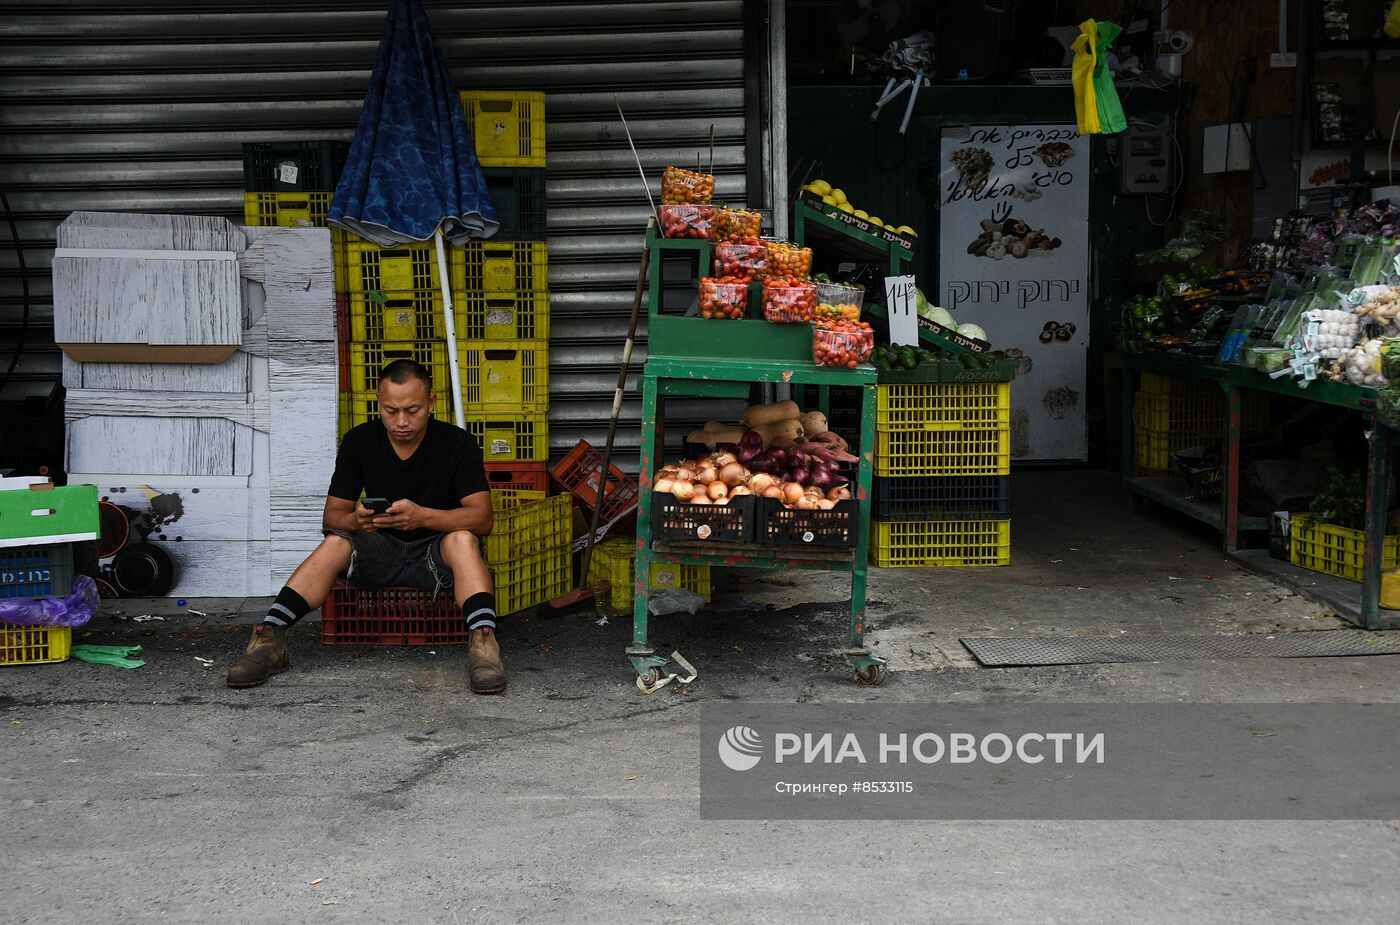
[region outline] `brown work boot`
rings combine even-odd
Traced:
[[[251,640],[244,654],[238,658],[230,668],[227,677],[227,686],[233,688],[245,688],[261,685],[273,675],[288,670],[290,664],[286,643],[287,628],[261,623],[254,629]]]
[[[503,667],[499,647],[492,628],[483,628],[470,632],[468,651],[469,674],[472,691],[477,694],[493,694],[503,692],[507,684],[506,675]]]

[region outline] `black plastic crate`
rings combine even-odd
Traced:
[[[702,505],[680,502],[671,493],[652,492],[651,519],[653,540],[672,542],[705,542],[719,544],[745,544],[753,542],[755,514],[754,497],[742,496],[722,505]]]
[[[1223,481],[1222,461],[1217,457],[1204,455],[1201,447],[1192,449],[1176,451],[1170,454],[1170,459],[1175,470],[1186,486],[1188,497],[1196,500],[1209,501],[1218,501],[1222,497]]]
[[[349,144],[345,142],[323,140],[296,142],[267,142],[245,143],[243,148],[245,192],[315,191],[320,192],[334,192],[349,150]]]
[[[761,497],[756,500],[757,506],[755,542],[762,546],[787,548],[794,547],[853,548],[856,544],[860,522],[859,503],[855,499],[838,502],[831,510],[807,510],[785,507],[782,502],[773,498]]]
[[[907,477],[877,477],[872,482],[872,517],[884,521],[919,520],[1002,519],[1010,517],[1010,476]]]
[[[481,168],[501,227],[491,240],[527,240],[542,241],[546,239],[546,225],[545,170],[540,168]]]
[[[29,598],[47,596],[65,596],[71,593],[74,574],[72,543],[58,543],[0,548],[0,599]]]

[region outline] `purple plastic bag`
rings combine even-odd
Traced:
[[[71,593],[63,598],[53,596],[19,599],[0,599],[0,623],[29,626],[63,626],[76,627],[87,623],[100,607],[100,599],[95,581],[89,576],[81,575],[74,578]]]

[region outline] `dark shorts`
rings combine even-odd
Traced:
[[[400,586],[414,587],[436,593],[439,589],[452,589],[454,582],[453,572],[441,555],[441,534],[407,541],[388,532],[378,531],[373,533],[333,530],[326,533],[347,538],[352,544],[351,564],[345,576],[355,586],[363,588],[378,588]]]

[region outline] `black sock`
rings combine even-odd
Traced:
[[[290,627],[302,618],[312,609],[300,594],[289,587],[283,587],[262,623],[270,625],[281,627]]]
[[[495,621],[496,615],[494,594],[482,591],[471,595],[463,603],[461,609],[469,631],[484,628],[494,629],[496,625]]]

